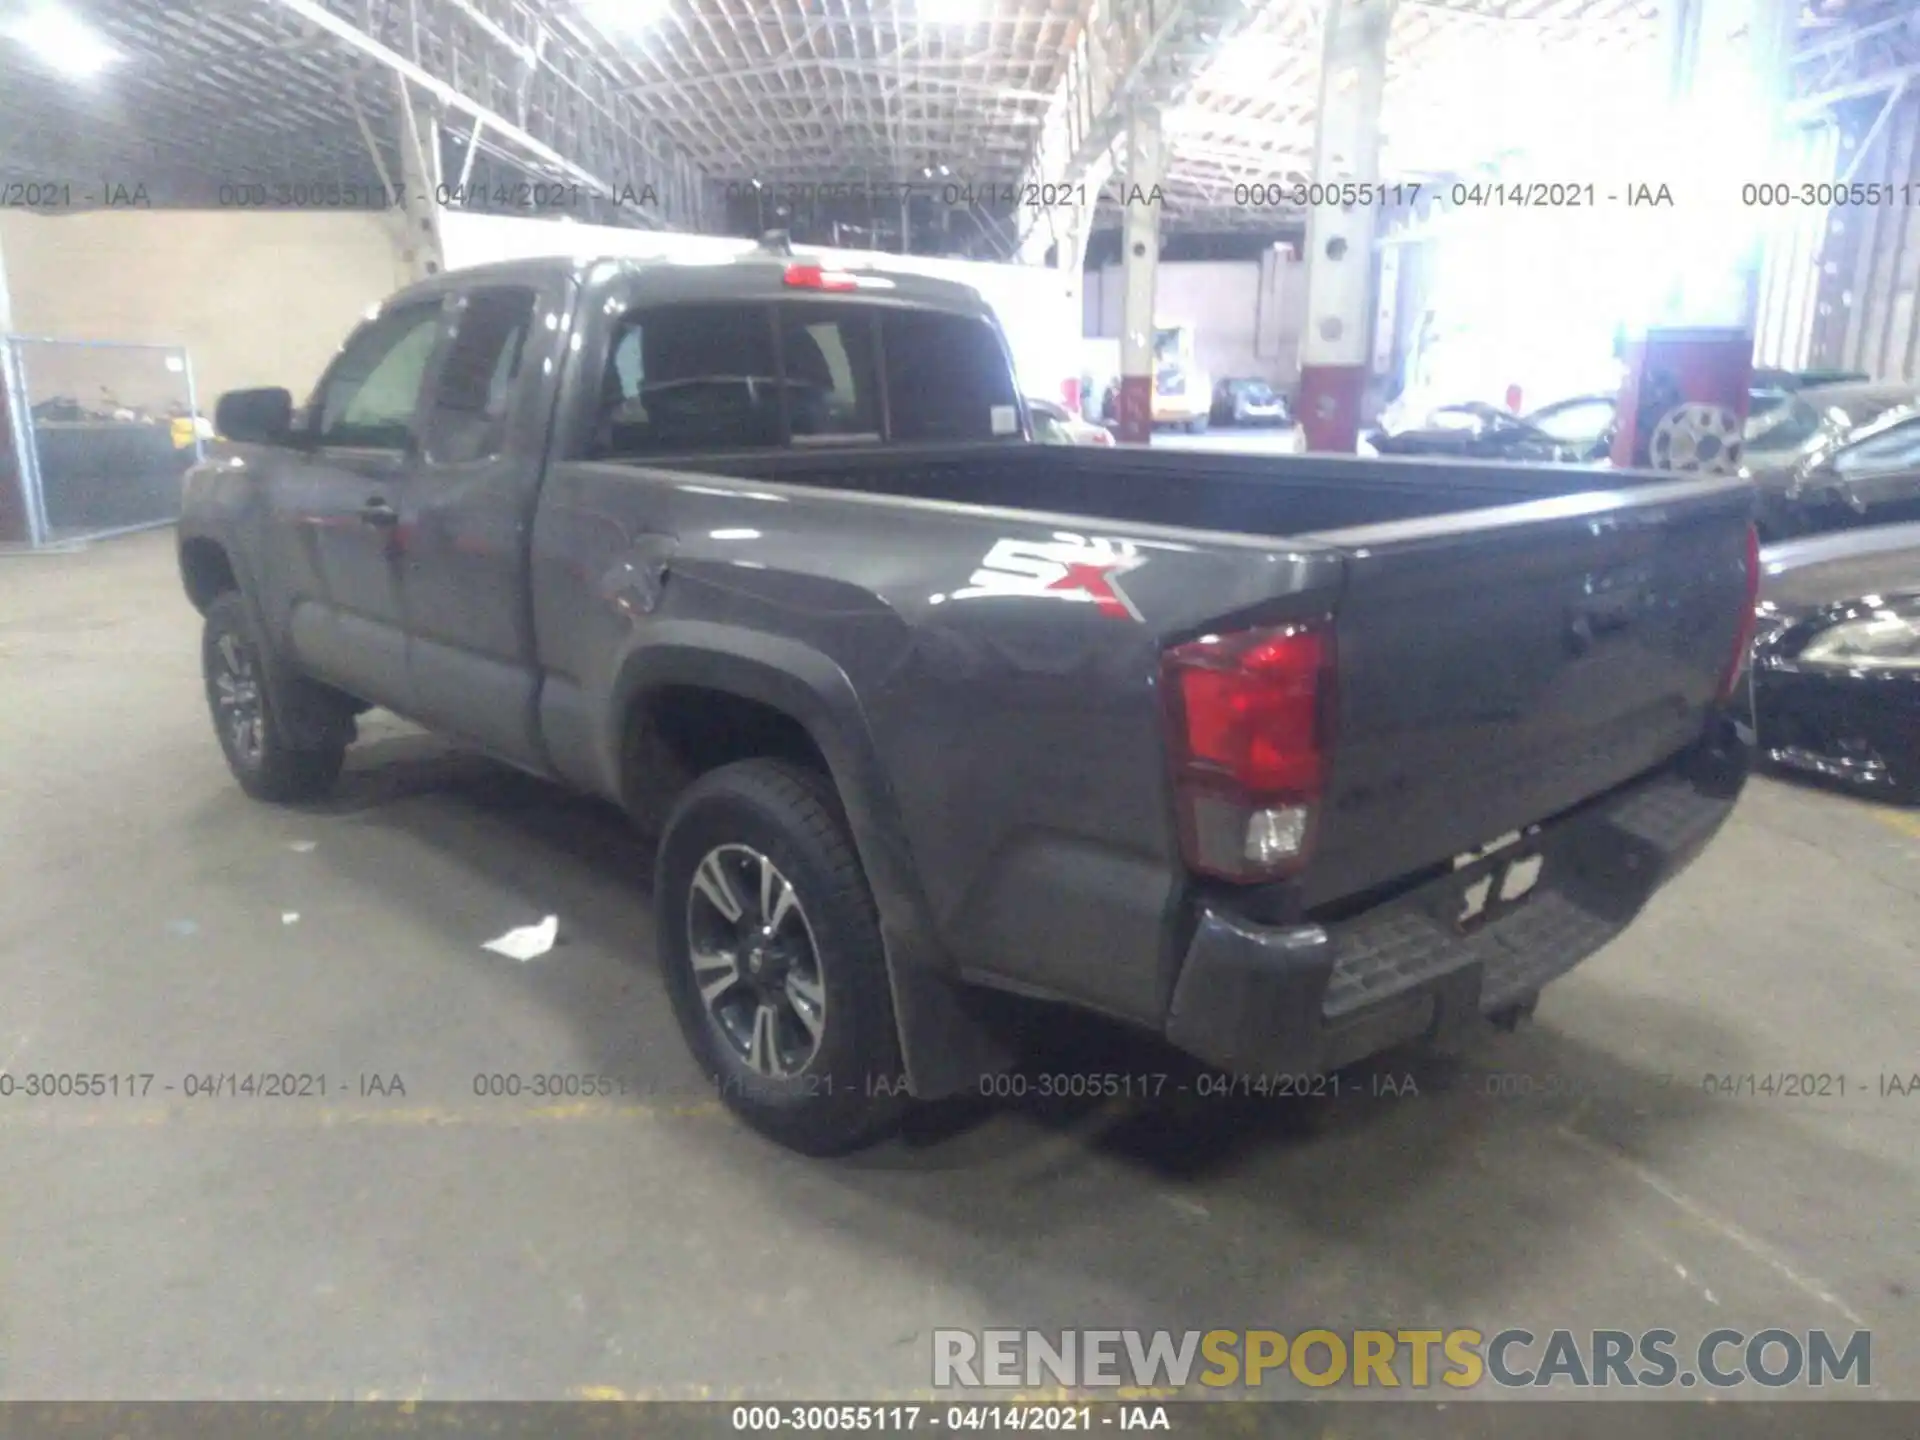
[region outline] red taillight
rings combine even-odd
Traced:
[[[855,290],[858,283],[856,277],[846,273],[826,270],[816,265],[793,264],[786,267],[783,277],[784,282],[788,287],[835,291]]]
[[[1088,443],[1097,446],[1111,446],[1115,444],[1112,434],[1103,428],[1098,428],[1088,432]]]
[[[1724,672],[1716,699],[1723,704],[1733,696],[1749,659],[1755,634],[1756,616],[1761,576],[1760,551],[1757,529],[1750,523],[1746,538],[1746,575],[1743,605],[1733,653]]]
[[[1197,871],[1230,880],[1264,880],[1291,873],[1304,863],[1315,828],[1325,773],[1334,650],[1332,632],[1317,624],[1207,638],[1168,650],[1162,661],[1182,843],[1188,864]]]

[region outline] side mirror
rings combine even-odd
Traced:
[[[293,436],[293,401],[290,392],[282,388],[263,388],[228,392],[220,396],[215,411],[215,428],[218,435],[230,441],[271,445],[285,445]]]

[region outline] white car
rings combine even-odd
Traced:
[[[1029,397],[1026,403],[1033,420],[1034,438],[1044,443],[1107,446],[1115,444],[1113,436],[1106,428],[1081,419],[1056,402]]]

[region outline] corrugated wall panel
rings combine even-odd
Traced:
[[[1878,376],[1904,375],[1906,334],[1900,334],[1899,358],[1890,364],[1889,357],[1895,348],[1894,323],[1897,316],[1902,257],[1915,238],[1912,209],[1905,204],[1881,206],[1882,223],[1868,284],[1856,302],[1863,312],[1862,344],[1855,366]],[[1920,116],[1912,104],[1901,102],[1883,130],[1884,180],[1913,175],[1916,129]]]
[[[1887,203],[1835,208],[1827,216],[1808,360],[1815,366],[1863,370],[1881,379],[1920,379],[1920,235],[1920,93],[1903,95],[1876,130],[1882,106],[1875,100],[1852,106],[1838,121],[1841,137],[1834,172],[1858,182],[1890,187]]]
[[[1819,290],[1821,249],[1828,220],[1825,211],[1795,208],[1769,213],[1755,336],[1755,363],[1790,369],[1807,368],[1814,343]],[[1780,177],[1781,181],[1824,180],[1833,177],[1839,134],[1832,125],[1824,125],[1801,132],[1789,153]]]

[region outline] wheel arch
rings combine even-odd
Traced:
[[[662,623],[623,661],[612,692],[609,769],[618,777],[619,799],[642,824],[663,813],[672,791],[704,771],[684,762],[660,727],[662,706],[689,705],[723,713],[727,725],[749,715],[768,717],[773,748],[750,751],[722,745],[718,763],[755,755],[808,759],[787,747],[802,743],[827,776],[846,823],[879,917],[904,1066],[912,1093],[929,1098],[974,1086],[981,1074],[1006,1064],[1005,1052],[978,1021],[937,934],[892,789],[852,681],[832,658],[796,640],[702,622]],[[664,762],[682,766],[661,789],[649,790],[645,766]]]
[[[205,535],[194,535],[181,538],[178,548],[179,567],[184,590],[195,609],[204,616],[211,604],[223,593],[243,590],[238,572],[224,542]]]

